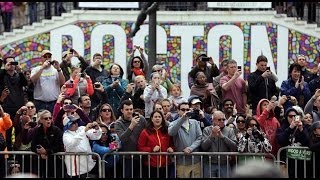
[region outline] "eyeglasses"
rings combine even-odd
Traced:
[[[135,63],[140,63],[140,61],[132,61]]]
[[[51,55],[45,55],[42,57],[47,58],[51,58]]]
[[[104,109],[100,110],[103,112],[111,112],[111,109]]]
[[[71,102],[64,102],[64,105],[71,105],[73,103]]]
[[[248,125],[251,127],[256,126],[257,128],[257,124],[255,123]]]
[[[215,120],[219,121],[225,121],[227,119],[225,118],[220,118]]]
[[[224,106],[233,106],[233,104],[224,104]]]
[[[289,118],[292,118],[296,116],[297,115],[288,115]]]
[[[46,118],[42,118],[45,120],[52,120],[52,117],[44,117]]]
[[[245,120],[237,120],[236,123],[245,123]]]
[[[27,109],[34,109],[36,107],[34,106],[27,106]]]
[[[161,72],[163,70],[161,69],[157,70],[152,71],[154,72]]]
[[[187,109],[183,108],[179,110],[183,111],[189,111],[191,109]]]

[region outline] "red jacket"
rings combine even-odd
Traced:
[[[266,99],[261,99],[258,104],[258,105],[256,109],[256,118],[262,130],[266,135],[269,141],[272,146],[272,150],[271,152],[274,156],[278,156],[277,155],[278,150],[280,147],[277,142],[276,137],[276,131],[279,127],[280,129],[280,124],[278,120],[274,115],[274,113],[273,111],[269,112],[266,108],[263,112],[260,111],[262,111],[260,107],[262,103],[262,102],[267,101],[270,103],[270,101]]]
[[[153,129],[151,134],[148,133],[146,129],[144,129],[140,134],[137,147],[138,151],[147,152],[153,152],[153,148],[157,145],[160,146],[160,152],[167,152],[167,150],[170,146],[173,150],[173,143],[172,138],[167,134],[169,133],[163,133],[161,130],[157,130]],[[155,167],[163,167],[167,166],[170,162],[170,158],[165,156],[166,155],[159,156],[161,157],[154,155],[150,157],[150,166]],[[146,158],[144,162],[144,164],[148,166],[148,158]],[[158,162],[157,164],[157,160],[158,158]]]

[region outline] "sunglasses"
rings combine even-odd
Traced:
[[[134,61],[134,63],[140,63],[140,61]]]
[[[27,106],[27,109],[34,109],[36,107],[34,106]]]
[[[257,128],[257,124],[253,123],[255,124],[250,124],[249,126],[251,127],[256,126]]]
[[[46,55],[42,57],[46,58],[51,58],[53,56],[49,55]]]
[[[236,123],[245,123],[245,120],[237,120]]]
[[[46,118],[42,118],[45,120],[52,120],[52,117],[44,117]]]
[[[191,109],[187,109],[183,108],[179,110],[183,111],[189,111]]]
[[[152,72],[161,72],[163,70],[161,69],[159,70],[155,70]]]
[[[215,120],[219,121],[225,121],[227,119],[225,118],[220,118]]]
[[[71,105],[73,103],[71,102],[64,102],[64,105]]]
[[[297,115],[288,115],[289,118],[292,118],[296,116]]]
[[[103,112],[111,112],[111,109],[104,109],[100,110]]]

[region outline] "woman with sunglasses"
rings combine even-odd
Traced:
[[[129,82],[134,82],[135,77],[141,75],[146,76],[148,72],[148,68],[149,66],[148,62],[145,57],[143,53],[143,48],[142,48],[138,46],[134,45],[133,50],[129,58],[129,60],[127,66],[127,78]],[[137,50],[137,48],[140,53],[140,56],[134,56],[136,50]]]
[[[40,166],[36,167],[38,163],[38,158],[33,157],[33,173],[37,174],[38,167],[40,170],[40,178],[53,177],[61,177],[61,166],[54,166],[54,163],[61,164],[59,157],[55,159],[52,154],[59,152],[63,152],[64,148],[62,140],[62,135],[63,133],[57,126],[53,125],[52,115],[50,111],[44,109],[39,115],[39,121],[40,125],[28,130],[34,132],[28,132],[28,135],[31,135],[32,139],[31,146],[31,150],[36,153],[40,156]],[[55,167],[57,170],[55,175],[53,170]],[[49,169],[47,176],[46,174],[46,170]]]
[[[92,148],[93,152],[98,153],[102,159],[106,153],[112,153],[113,151],[117,151],[121,148],[121,143],[119,137],[111,132],[109,128],[104,124],[99,124],[102,131],[101,139],[93,141],[93,145]],[[115,177],[114,170],[115,165],[116,165],[116,169],[119,173],[120,168],[119,159],[119,155],[108,155],[101,161],[105,161],[105,174],[106,178],[113,178]],[[120,174],[117,173],[118,178]]]
[[[237,142],[238,141],[246,134],[246,120],[247,122],[246,118],[248,118],[243,114],[237,114],[235,119],[236,123],[236,125],[234,129],[235,130],[235,134],[237,138]]]
[[[304,127],[302,122],[302,118],[299,114],[297,110],[291,107],[289,108],[288,108],[285,114],[285,119],[276,133],[276,139],[279,144],[281,147],[290,146],[308,146],[309,142],[309,136],[307,128]],[[303,160],[299,160],[295,161],[295,159],[288,158],[285,150],[282,150],[280,156],[280,160],[286,162],[286,158],[288,160],[287,162],[288,172],[289,178],[304,178],[304,169],[306,168],[307,172],[307,176],[310,172],[311,168],[308,168],[304,166],[304,162]],[[295,163],[296,163],[297,163],[297,167],[295,167]],[[297,173],[297,177],[295,177],[295,173]]]
[[[151,118],[146,127],[141,133],[139,137],[138,144],[138,151],[145,152],[167,152],[171,153],[174,151],[172,137],[169,136],[168,131],[168,126],[166,125],[166,121],[161,111],[155,110],[150,115]],[[144,173],[145,177],[149,177],[164,178],[166,177],[166,170],[170,162],[170,158],[165,156],[150,155],[150,161],[145,157],[144,166],[145,164]],[[150,177],[149,174],[149,167],[150,169]],[[159,175],[157,172],[159,168]],[[168,171],[169,174],[169,168]]]
[[[102,124],[106,126],[109,126],[111,123],[116,121],[116,117],[115,116],[112,108],[110,104],[105,103],[104,105],[103,103],[99,109],[99,113],[97,118],[96,121],[97,122],[100,124]]]

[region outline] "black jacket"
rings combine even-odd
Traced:
[[[72,72],[69,72],[68,67],[71,68],[71,64],[67,64],[67,62],[63,60],[60,64],[60,67],[63,73],[66,80],[66,81],[70,79],[70,73]],[[83,72],[89,65],[84,59],[81,55],[79,58],[78,58],[80,62],[81,72]]]
[[[256,107],[261,99],[265,99],[263,98],[270,99],[274,94],[277,98],[278,97],[278,93],[275,82],[272,78],[268,78],[268,80],[266,80],[261,76],[263,73],[264,72],[260,71],[257,69],[256,71],[249,74],[248,79],[249,97],[248,95],[249,100],[252,104],[252,109],[256,109]]]

